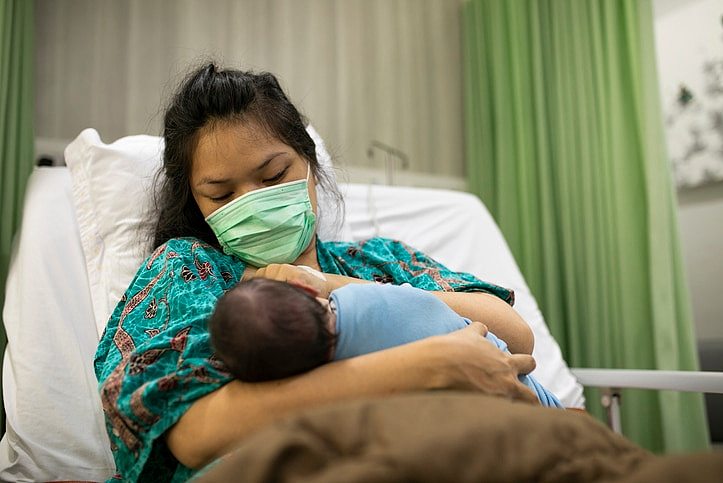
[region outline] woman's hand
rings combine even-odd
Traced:
[[[306,291],[313,296],[317,297],[328,298],[331,292],[336,289],[351,283],[360,284],[373,283],[373,282],[340,275],[323,273],[317,271],[318,275],[310,272],[304,268],[289,264],[272,264],[265,267],[250,271],[248,267],[244,273],[243,280],[261,277],[289,283],[298,287]]]
[[[258,278],[265,278],[290,283],[305,290],[314,296],[328,298],[332,288],[328,281],[300,267],[289,264],[272,264],[258,269],[247,278],[245,273],[243,279]]]
[[[437,375],[438,379],[434,386],[439,388],[471,390],[539,405],[538,399],[532,391],[518,380],[518,376],[532,372],[536,365],[533,357],[525,354],[509,354],[501,351],[485,338],[487,327],[480,322],[473,322],[469,327],[444,335],[430,338],[429,342],[435,344],[436,350],[431,351],[433,362],[439,371]]]

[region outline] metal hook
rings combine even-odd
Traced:
[[[407,154],[400,150],[382,142],[377,140],[371,140],[367,150],[367,156],[370,160],[374,158],[374,150],[378,149],[386,154],[384,160],[387,185],[394,185],[394,158],[399,160],[402,169],[408,169],[409,165],[409,158]]]

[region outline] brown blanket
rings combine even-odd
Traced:
[[[504,482],[599,482],[604,481],[684,483],[689,482],[723,481],[723,453],[657,457],[615,434],[586,414],[532,406],[491,397],[463,393],[439,392],[403,395],[390,398],[356,401],[307,411],[280,422],[248,438],[240,447],[217,462],[198,479],[204,482],[248,481],[253,482],[481,482],[485,481]]]

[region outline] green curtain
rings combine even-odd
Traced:
[[[656,74],[651,2],[645,0],[472,0],[463,5],[465,128],[467,168],[471,189],[486,202],[505,235],[552,331],[571,366],[584,367],[698,370],[689,302],[680,253],[675,197],[666,153]],[[622,424],[626,436],[655,452],[698,450],[710,446],[702,396],[698,394],[633,390],[623,392]],[[587,390],[588,408],[596,416],[602,415],[597,392]]]
[[[33,18],[33,0],[0,0],[0,217],[0,307],[4,307],[5,285],[13,235],[19,225],[25,185],[33,164],[34,147],[33,122]],[[4,351],[6,337],[0,312],[0,354]],[[5,432],[4,412],[0,416],[0,433]]]

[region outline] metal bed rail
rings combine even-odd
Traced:
[[[602,369],[572,368],[571,371],[583,386],[602,388],[601,402],[606,411],[608,424],[612,430],[618,433],[622,432],[620,416],[621,390],[625,388],[678,391],[723,394],[723,372],[705,371],[632,370],[628,369]]]

